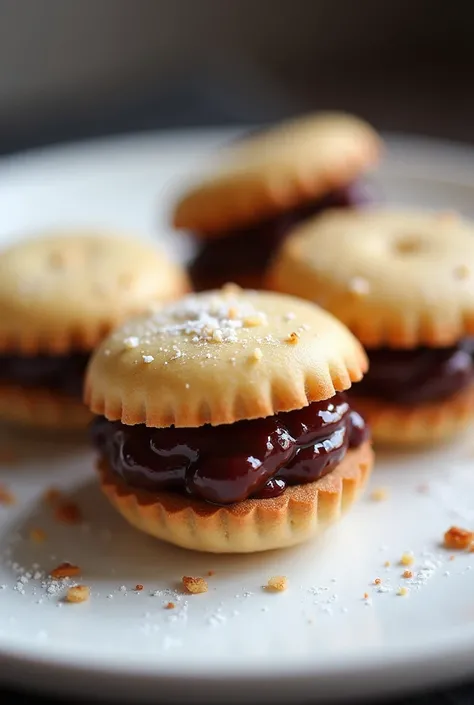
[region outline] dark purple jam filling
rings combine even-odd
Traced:
[[[361,206],[374,200],[367,185],[362,182],[354,182],[353,184],[333,192],[304,206],[282,213],[277,216],[251,226],[230,231],[221,237],[200,239],[201,247],[190,267],[190,273],[194,286],[198,290],[206,289],[230,281],[240,284],[246,285],[248,276],[253,277],[262,275],[274,253],[293,227],[300,222],[329,208]]]
[[[61,393],[70,397],[81,399],[82,395],[84,375],[89,359],[89,355],[85,353],[72,353],[64,356],[40,355],[32,356],[6,355],[0,355],[0,380],[5,383],[30,388],[41,388]]]
[[[155,492],[166,490],[194,496],[210,503],[224,505],[242,501],[248,498],[271,498],[282,494],[287,486],[312,482],[334,470],[344,457],[348,448],[359,447],[368,437],[368,430],[360,415],[352,411],[344,394],[337,394],[329,400],[312,404],[301,410],[278,414],[272,417],[213,427],[155,429],[142,425],[128,426],[99,417],[93,422],[91,429],[93,443],[112,471],[130,486]]]
[[[422,347],[411,350],[396,350],[386,348],[367,350],[370,364],[369,370],[354,392],[354,397],[369,397],[403,405],[414,405],[444,400],[467,388],[474,380],[474,338],[467,338],[462,340],[455,346],[447,348],[430,348]]]

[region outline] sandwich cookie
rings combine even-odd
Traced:
[[[282,246],[267,274],[267,285],[276,291],[289,293],[317,302],[346,324],[366,347],[371,369],[351,395],[352,402],[370,423],[374,440],[393,444],[416,443],[422,444],[445,439],[464,428],[474,415],[474,272],[470,264],[474,259],[474,225],[452,215],[372,209],[361,212],[334,210],[297,228]]]
[[[237,142],[222,152],[214,170],[183,195],[175,207],[173,219],[175,227],[189,230],[200,243],[200,250],[191,266],[190,273],[195,289],[202,290],[220,286],[227,281],[234,281],[243,286],[260,288],[262,281],[262,274],[271,256],[293,225],[329,207],[361,205],[371,199],[367,185],[362,180],[362,175],[377,163],[381,150],[381,139],[368,124],[355,117],[341,113],[318,113],[282,124]]]
[[[129,523],[158,538],[186,548],[212,552],[252,552],[293,545],[307,539],[335,520],[353,503],[365,483],[373,463],[368,431],[360,415],[352,410],[344,391],[361,378],[366,368],[366,357],[358,341],[333,317],[312,304],[282,295],[246,291],[230,286],[218,291],[191,295],[156,312],[137,317],[111,334],[94,353],[86,375],[85,400],[96,417],[91,430],[104,492]]]
[[[143,310],[151,300],[166,302],[190,290],[186,274],[152,245],[140,239],[96,233],[50,234],[19,242],[0,253],[0,419],[38,427],[75,428],[84,427],[90,419],[90,414],[82,402],[82,389],[85,370],[91,351],[111,330],[130,316]]]

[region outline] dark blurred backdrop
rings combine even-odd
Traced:
[[[0,152],[42,143],[122,131],[167,127],[264,121],[315,108],[343,108],[363,115],[380,128],[433,135],[474,142],[474,92],[471,84],[474,71],[473,26],[468,2],[436,3],[430,0],[109,0],[0,0]]]

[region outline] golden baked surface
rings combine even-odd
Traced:
[[[329,398],[361,379],[368,362],[360,344],[346,328],[332,316],[310,303],[276,293],[248,291],[228,286],[218,291],[190,295],[157,311],[142,315],[126,323],[103,342],[93,356],[86,375],[85,400],[93,412],[127,424],[145,423],[153,427],[215,425],[268,416],[279,412],[302,408],[311,402]]]
[[[166,301],[175,298],[188,290],[188,281],[184,272],[153,246],[142,239],[108,234],[79,232],[67,235],[57,233],[21,241],[0,253],[0,350],[33,354],[40,352],[62,353],[71,350],[89,350],[114,327],[128,316],[142,310],[151,300]]]
[[[209,236],[216,235],[227,229],[256,222],[261,219],[317,198],[348,184],[376,163],[382,148],[380,139],[372,127],[358,118],[342,113],[318,113],[283,123],[239,142],[222,151],[219,162],[211,173],[185,193],[176,205],[173,217],[174,227],[192,229],[197,233]]]
[[[390,346],[394,347],[449,346],[466,336],[474,334],[474,225],[455,216],[422,212],[369,209],[358,211],[341,209],[328,212],[297,227],[285,242],[270,268],[266,281],[269,288],[317,302],[346,324],[366,347]]]

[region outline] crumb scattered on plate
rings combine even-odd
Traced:
[[[68,589],[66,596],[66,601],[73,603],[80,603],[89,600],[90,596],[90,587],[83,585],[77,585]]]
[[[58,504],[55,509],[55,518],[59,521],[63,523],[70,524],[78,524],[82,522],[82,513],[79,507],[75,502],[66,501]]]
[[[54,578],[59,578],[74,577],[79,575],[81,571],[79,567],[68,562],[63,562],[54,569],[49,572],[50,576]]]
[[[46,534],[44,530],[40,528],[36,527],[35,527],[30,530],[29,535],[30,538],[33,542],[38,543],[43,543],[46,539]]]
[[[383,488],[376,488],[371,492],[370,497],[373,501],[384,501],[388,499],[389,495],[387,490]]]
[[[277,592],[281,592],[286,590],[288,586],[288,581],[286,576],[272,576],[268,581],[266,587],[267,590]]]
[[[9,489],[2,485],[0,485],[0,505],[4,505],[7,506],[16,504],[16,497]]]
[[[413,554],[405,552],[406,553],[403,553],[401,557],[400,562],[403,566],[408,566],[413,565],[414,561],[414,557]]]
[[[446,548],[458,550],[466,550],[471,548],[474,543],[474,532],[469,531],[453,525],[444,535],[444,545]]]
[[[183,576],[182,581],[184,587],[189,593],[196,594],[203,593],[208,591],[208,585],[205,579],[201,577]]]

